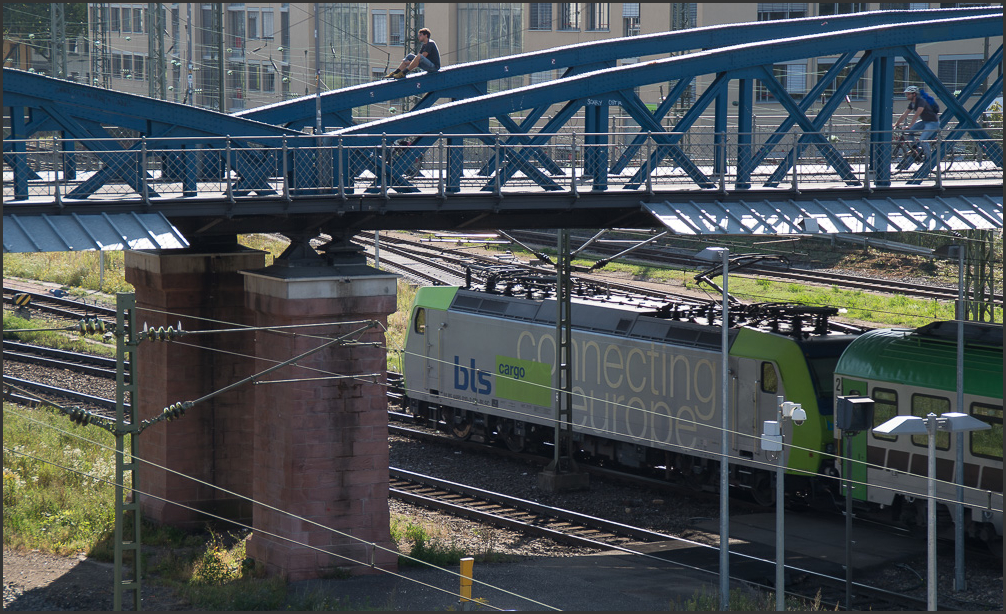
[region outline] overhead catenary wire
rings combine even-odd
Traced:
[[[225,521],[280,539],[352,562],[364,566],[371,567],[385,573],[456,596],[461,596],[451,591],[437,587],[395,572],[377,567],[366,561],[358,561],[349,557],[306,544],[285,536],[273,533],[201,510],[140,490],[124,485],[68,467],[4,446],[4,450],[61,468],[111,485],[133,490],[140,494],[193,511],[203,513],[216,519]],[[430,567],[460,578],[460,573],[389,549],[355,536],[324,525],[318,522],[240,494],[150,461],[141,457],[134,457],[138,461],[252,503],[331,532],[335,534],[386,552],[391,552],[416,563]],[[114,448],[72,432],[57,428],[22,413],[14,412],[26,419],[69,436],[77,438],[118,454]],[[558,608],[483,581],[473,580],[478,584],[524,600],[547,609],[558,610]],[[487,603],[486,606],[497,610],[502,609]]]
[[[696,421],[692,421],[675,416],[674,417],[649,410],[642,409],[619,403],[612,404],[621,409],[637,411],[644,413],[649,413],[664,419],[679,421],[689,424],[702,426],[719,430],[719,427],[715,427]],[[366,383],[380,383],[379,381],[375,382],[373,374],[364,376],[356,375],[348,375],[338,374],[317,369],[332,377],[349,378],[357,378]],[[732,456],[728,458],[738,461],[742,460],[749,463],[761,464],[768,468],[774,468],[774,464],[761,462],[741,457],[736,457]],[[829,456],[833,459],[839,460],[845,458],[837,455],[832,455],[816,450],[793,447],[795,449],[810,452],[820,453],[824,456]],[[584,401],[595,401],[613,403],[609,400],[592,397],[585,395],[574,393],[581,397]],[[199,318],[221,323],[225,323],[234,325],[241,328],[229,329],[223,329],[227,331],[234,330],[242,330],[251,328],[245,325],[242,325],[204,318]],[[732,430],[730,434],[738,436],[760,439],[759,436]],[[659,440],[649,438],[642,437],[636,438],[646,443],[655,444],[664,443]],[[180,316],[191,317],[186,314],[181,314],[147,309],[150,311],[176,316]],[[853,462],[874,468],[884,468],[878,465],[872,465],[864,461],[860,461],[853,459]],[[591,429],[596,430],[604,434],[615,435],[619,434],[618,432],[604,429]],[[529,382],[524,382],[527,384],[546,388],[551,392],[556,392],[552,387],[539,384],[533,384]],[[985,494],[985,490],[972,487],[965,487],[966,489],[975,491]],[[523,414],[519,411],[507,410],[517,415],[531,417],[531,414]],[[453,364],[446,361],[433,358],[429,358],[430,360],[442,362],[446,365]],[[394,350],[401,352],[403,355],[408,354],[403,348],[399,349]],[[839,480],[837,476],[821,476],[832,479]],[[293,328],[306,325],[293,325],[289,327],[279,327],[282,328]],[[319,336],[318,339],[330,339],[327,337]],[[209,350],[218,351],[216,348],[204,348]],[[213,395],[220,393],[222,391],[216,391]],[[272,327],[261,327],[268,330]],[[682,448],[689,449],[685,446],[677,446]],[[926,493],[915,493],[923,496]],[[259,357],[245,356],[251,358],[257,358]],[[713,457],[718,456],[718,454],[712,454]],[[477,409],[478,405],[472,405]],[[953,484],[950,482],[944,482],[948,484]],[[381,327],[387,329],[382,324]],[[493,372],[492,376],[497,376]],[[275,367],[269,370],[275,370]],[[232,384],[232,387],[237,384]]]

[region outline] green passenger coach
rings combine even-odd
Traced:
[[[957,437],[947,432],[937,432],[937,498],[955,522],[963,520],[967,535],[987,540],[1001,538],[1003,498],[1003,338],[1001,325],[965,323],[963,372],[964,406],[957,406],[957,325],[953,322],[937,322],[917,329],[887,329],[870,331],[858,337],[844,352],[835,369],[835,395],[866,395],[875,401],[874,427],[898,415],[921,416],[951,412],[967,413],[989,424],[991,429],[963,434],[964,478],[964,519],[955,518],[956,478]],[[869,485],[854,492],[857,500],[890,509],[894,517],[909,525],[925,526],[928,464],[927,436],[892,436],[870,432],[855,435],[846,453],[859,462],[853,468],[852,479]]]

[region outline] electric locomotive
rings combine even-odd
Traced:
[[[850,344],[835,367],[834,388],[837,395],[866,395],[874,400],[874,427],[898,415],[925,416],[930,413],[964,412],[989,424],[991,429],[963,433],[963,519],[966,535],[988,542],[1002,539],[1003,481],[1003,328],[997,324],[966,323],[964,327],[963,408],[957,403],[957,325],[953,322],[935,322],[917,329],[883,329],[866,332]],[[855,501],[891,511],[892,519],[910,526],[925,527],[926,518],[928,463],[928,436],[892,436],[869,431],[853,436],[843,454],[861,462],[852,463],[852,479],[867,486],[853,490]],[[960,521],[953,501],[957,499],[955,483],[958,435],[941,431],[936,433],[936,493],[938,517]]]
[[[656,469],[698,488],[716,490],[721,444],[721,335],[716,304],[675,305],[574,295],[572,311],[573,431],[579,456],[628,467]],[[501,441],[516,450],[553,441],[556,307],[555,298],[519,296],[510,291],[485,292],[456,287],[424,287],[418,291],[412,310],[403,368],[408,405],[418,418],[440,424],[456,437]],[[810,497],[822,483],[813,476],[834,475],[833,396],[833,366],[855,336],[829,320],[835,309],[761,305],[732,307],[729,334],[729,439],[731,484],[749,490],[758,503],[773,503],[776,461],[760,448],[763,421],[776,419],[780,398],[802,404],[808,419],[797,427],[786,421],[784,462],[792,477],[786,480],[789,494]]]

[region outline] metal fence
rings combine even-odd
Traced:
[[[987,131],[989,138],[975,139],[972,134],[946,130],[938,132],[925,148],[893,132],[871,140],[868,130],[854,129],[824,133],[787,133],[641,132],[529,134],[294,136],[279,138],[144,138],[124,130],[113,139],[68,140],[46,135],[23,141],[7,140],[3,171],[3,202],[25,200],[219,198],[290,198],[322,194],[389,195],[434,192],[442,196],[475,192],[509,193],[631,190],[643,192],[702,189],[728,191],[761,188],[789,190],[828,185],[867,188],[935,182],[985,182],[1002,180],[1002,131]],[[924,159],[924,148],[933,153]]]

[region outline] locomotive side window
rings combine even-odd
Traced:
[[[942,414],[950,411],[951,404],[949,399],[945,398],[919,394],[912,395],[912,414],[924,418],[930,413],[934,413],[938,416]],[[941,450],[945,450],[949,449],[950,437],[950,433],[945,431],[937,431],[936,436],[936,447]],[[924,447],[928,446],[928,435],[913,435],[912,440],[913,444]]]
[[[892,390],[874,388],[871,397],[874,401],[874,421],[873,426],[875,427],[898,415],[898,404],[897,393]],[[894,435],[880,434],[873,432],[873,437],[880,440],[895,441],[898,437]]]
[[[766,393],[778,393],[778,375],[774,365],[769,362],[762,362],[761,367],[761,390]]]
[[[425,333],[426,325],[425,308],[418,308],[415,315],[414,322],[414,329],[416,333],[423,334]]]
[[[973,403],[970,411],[971,415],[991,425],[992,429],[980,431],[974,431],[970,433],[970,450],[973,455],[1003,461],[1003,406],[993,406],[980,403]]]

